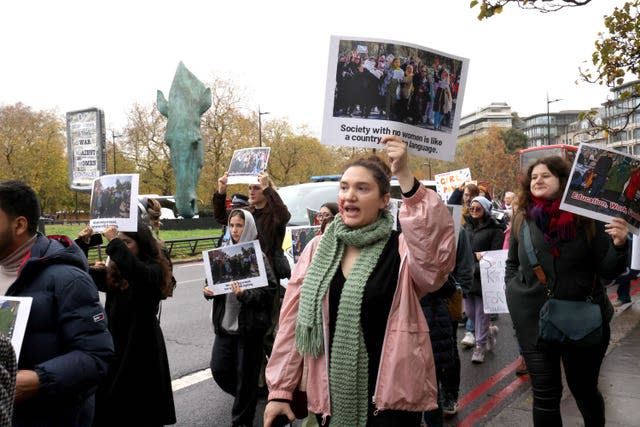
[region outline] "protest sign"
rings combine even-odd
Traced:
[[[421,46],[389,40],[332,36],[330,42],[330,50],[323,125],[321,143],[328,145],[367,148],[379,148],[380,139],[386,135],[397,135],[408,144],[409,154],[445,160],[453,160],[469,63],[466,59]]]
[[[508,313],[506,301],[504,277],[508,250],[497,250],[482,252],[482,258],[479,263],[480,270],[483,303],[484,313]]]
[[[138,211],[138,198],[139,174],[116,174],[114,175],[104,175],[98,178],[94,179],[92,189],[90,205],[90,218],[89,222],[94,231],[98,233],[103,232],[108,226],[116,226],[119,231],[129,231],[133,232],[137,231]]]
[[[608,223],[615,217],[620,217],[626,220],[629,224],[631,231],[635,234],[639,234],[640,218],[640,160],[635,157],[616,151],[589,144],[580,144],[569,176],[570,178],[561,200],[560,209]]]
[[[471,173],[469,168],[464,168],[462,169],[456,170],[435,175],[436,186],[436,190],[443,200],[447,202],[449,197],[454,190],[467,182],[471,181]]]
[[[286,227],[291,234],[291,238],[292,244],[291,249],[291,253],[294,263],[297,263],[299,257],[306,246],[317,234],[320,230],[320,226],[316,225],[312,226],[300,226]]]
[[[16,355],[16,360],[18,360],[28,320],[33,298],[31,297],[20,297],[0,296],[0,334],[4,335],[10,339]]]
[[[202,252],[206,277],[208,285],[215,295],[230,293],[232,282],[238,282],[241,288],[248,289],[267,286],[268,282],[262,252],[258,240],[217,248]]]
[[[257,183],[257,175],[261,172],[267,169],[268,161],[270,153],[270,147],[255,147],[235,150],[232,157],[228,171],[227,185],[242,183],[251,184]]]

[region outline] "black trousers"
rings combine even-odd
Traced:
[[[461,373],[461,367],[458,346],[457,334],[458,326],[458,321],[452,321],[453,356],[454,361],[453,365],[445,369],[440,380],[444,399],[457,401],[459,397],[459,392]]]
[[[610,338],[610,328],[608,322],[603,327],[603,341],[599,345],[591,347],[578,347],[558,344],[542,343],[533,348],[522,347],[522,352],[530,375],[533,394],[533,416],[534,426],[543,427],[550,427],[563,426],[560,411],[560,403],[563,389],[561,363],[570,390],[584,419],[585,427],[600,427],[605,425],[604,400],[598,388],[598,380],[601,366]]]
[[[213,378],[221,389],[235,397],[232,409],[232,425],[243,425],[252,426],[254,420],[258,395],[258,383],[263,355],[263,334],[253,335],[238,335],[218,334],[215,338],[211,357],[210,366]]]

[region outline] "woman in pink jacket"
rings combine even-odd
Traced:
[[[300,382],[304,360],[307,366],[306,390],[309,410],[315,413],[321,426],[342,427],[420,426],[422,412],[437,407],[437,386],[428,328],[418,299],[439,288],[455,265],[455,247],[453,221],[446,207],[437,194],[421,185],[409,170],[406,145],[397,137],[382,138],[391,168],[376,155],[350,162],[342,175],[338,197],[340,212],[322,236],[307,245],[292,273],[280,314],[280,326],[266,372],[269,396],[264,416],[264,427],[270,427],[276,415],[286,415],[291,421],[295,418],[290,406],[293,392]],[[390,174],[397,176],[403,193],[403,204],[398,216],[404,233],[393,230],[393,216],[385,209],[390,198]]]

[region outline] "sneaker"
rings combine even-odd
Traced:
[[[625,304],[628,304],[630,301],[629,302],[620,300],[621,299],[617,299],[611,304],[615,307],[619,307]]]
[[[452,399],[445,399],[442,406],[443,414],[446,416],[452,416],[456,414],[457,413],[458,405],[456,400]]]
[[[497,340],[498,326],[494,325],[489,326],[487,341],[485,345],[485,347],[487,351],[491,351],[495,347]]]
[[[520,362],[515,371],[516,375],[520,376],[523,375],[527,375],[528,373],[528,369],[524,360],[523,355],[519,357]]]
[[[476,346],[472,355],[471,359],[472,363],[479,364],[484,362],[485,354],[485,349],[481,346]]]
[[[476,342],[474,334],[471,332],[466,332],[463,338],[460,343],[462,344],[464,348],[470,348],[474,346],[475,346],[475,342]]]

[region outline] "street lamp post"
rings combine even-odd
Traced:
[[[113,161],[114,169],[113,173],[116,174],[117,170],[116,169],[116,138],[122,137],[122,135],[115,135],[114,131],[112,129],[112,133],[113,153]]]
[[[261,123],[261,119],[262,115],[266,115],[271,113],[269,112],[263,112],[260,110],[260,106],[258,106],[258,113],[259,131],[259,146],[262,147],[262,138]]]
[[[550,145],[551,140],[550,137],[550,118],[549,105],[554,102],[560,101],[563,99],[557,98],[558,99],[549,100],[549,97],[547,92],[547,98],[546,96],[547,104],[547,145]]]

